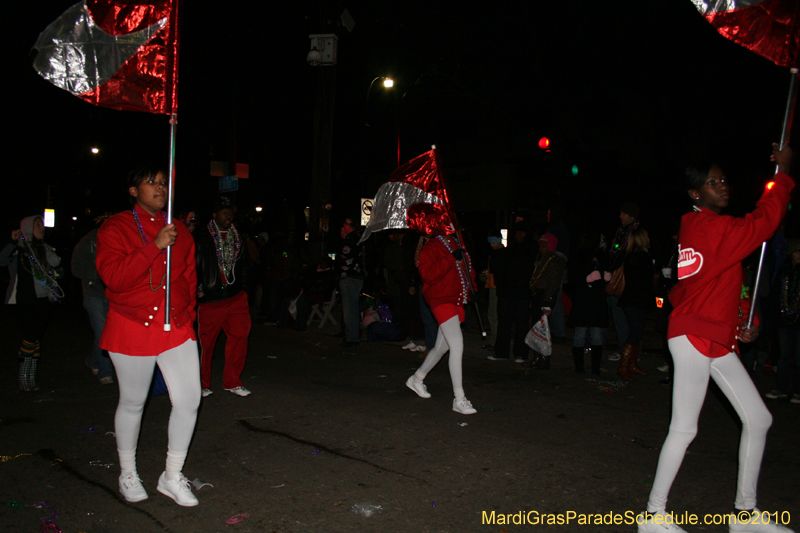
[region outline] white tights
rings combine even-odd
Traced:
[[[735,353],[731,353],[719,358],[708,358],[696,350],[685,335],[668,340],[674,364],[673,404],[671,424],[659,458],[657,470],[647,507],[648,512],[652,513],[665,510],[668,493],[680,467],[687,448],[697,434],[697,424],[707,390],[709,375],[714,380],[731,403],[739,416],[743,425],[739,449],[739,466],[736,496],[734,507],[740,510],[749,510],[756,507],[757,483],[768,430],[772,422],[772,418],[751,379]]]
[[[458,316],[453,316],[439,326],[436,344],[430,351],[415,375],[421,382],[436,365],[447,351],[450,350],[449,363],[449,368],[453,387],[456,398],[464,398],[462,375],[463,337]]]
[[[167,386],[172,407],[168,428],[168,452],[167,469],[170,478],[180,472],[193,435],[201,394],[199,361],[196,341],[188,340],[184,344],[155,356],[131,356],[118,353],[108,352],[116,370],[120,393],[115,419],[115,427],[117,446],[120,456],[120,465],[123,473],[136,472],[135,456],[143,409],[149,393],[155,367],[158,363]]]

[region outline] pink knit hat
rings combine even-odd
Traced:
[[[555,251],[558,243],[558,239],[553,234],[549,233],[545,233],[540,237],[539,242],[543,241],[547,241],[547,249],[549,253]]]

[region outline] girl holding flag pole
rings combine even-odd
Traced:
[[[772,419],[759,393],[737,355],[737,341],[750,342],[756,339],[758,329],[747,327],[740,301],[742,276],[741,261],[773,234],[786,212],[794,182],[788,175],[793,152],[774,143],[771,159],[777,163],[779,172],[766,188],[754,211],[742,218],[721,215],[721,211],[729,204],[730,193],[727,178],[716,164],[686,169],[687,191],[694,204],[693,210],[682,217],[679,241],[678,283],[669,294],[673,306],[668,329],[668,344],[674,363],[673,407],[669,432],[662,448],[646,511],[637,517],[638,533],[678,533],[686,531],[671,520],[666,511],[668,493],[680,467],[687,448],[697,433],[697,425],[710,378],[714,379],[740,417],[743,425],[739,449],[739,467],[734,513],[730,515],[729,533],[792,533],[790,529],[775,523],[775,512],[771,522],[756,507],[757,483],[767,435]]]
[[[429,352],[419,369],[406,382],[406,386],[422,398],[430,398],[423,380],[449,349],[450,354],[448,363],[454,392],[453,411],[467,415],[477,412],[465,396],[462,379],[463,336],[460,325],[465,319],[465,306],[470,298],[470,293],[474,290],[475,272],[469,255],[461,246],[455,235],[438,235],[427,242],[420,251],[418,268],[423,286],[422,291],[424,299],[430,306],[439,326],[436,344]]]
[[[196,506],[198,501],[192,493],[188,479],[181,473],[193,434],[201,395],[199,360],[194,326],[196,302],[195,242],[185,225],[168,223],[164,208],[167,202],[168,183],[164,172],[154,167],[143,167],[130,174],[128,191],[134,204],[132,209],[109,218],[98,231],[97,270],[105,286],[110,309],[99,346],[109,351],[118,379],[120,394],[115,420],[116,439],[121,469],[118,488],[128,502],[137,502],[149,498],[137,474],[136,453],[143,408],[148,395],[156,363],[161,370],[168,389],[172,407],[168,428],[168,447],[165,472],[158,479],[157,490],[183,506]],[[169,306],[170,332],[163,327],[167,310],[165,303],[167,268],[166,251],[169,246],[172,250],[171,283],[171,300]]]
[[[408,378],[405,384],[421,398],[430,398],[423,380],[449,350],[449,367],[454,393],[453,410],[462,414],[473,414],[477,412],[464,395],[462,379],[463,338],[460,325],[465,319],[465,308],[475,287],[475,272],[469,255],[463,247],[456,216],[451,208],[445,180],[440,170],[435,146],[395,170],[389,180],[378,190],[369,223],[360,241],[365,241],[373,231],[408,228],[433,237],[420,249],[417,264],[422,282],[422,295],[430,307],[439,327],[435,345],[415,374]],[[482,336],[486,336],[481,324]]]

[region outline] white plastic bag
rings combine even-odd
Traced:
[[[303,289],[301,289],[299,293],[295,298],[291,300],[288,309],[288,311],[292,318],[295,319],[297,318],[297,302],[300,297],[303,293]]]
[[[546,315],[543,315],[541,318],[526,335],[525,342],[530,348],[544,356],[550,356],[552,351],[552,344],[549,323]]]

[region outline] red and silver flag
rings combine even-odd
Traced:
[[[41,33],[34,46],[37,51],[33,66],[40,75],[51,83],[94,105],[116,109],[170,114],[176,111],[177,99],[179,37],[177,20],[179,0],[86,0],[71,7]]]
[[[691,0],[699,11],[717,30],[723,36],[745,47],[780,66],[797,68],[800,64],[800,0]]]
[[[387,183],[381,186],[376,195],[369,223],[366,227],[360,242],[365,241],[373,232],[389,229],[413,229],[423,234],[432,235],[452,234],[456,232],[454,217],[451,212],[447,189],[437,163],[435,150],[430,150],[413,159],[395,170]]]

